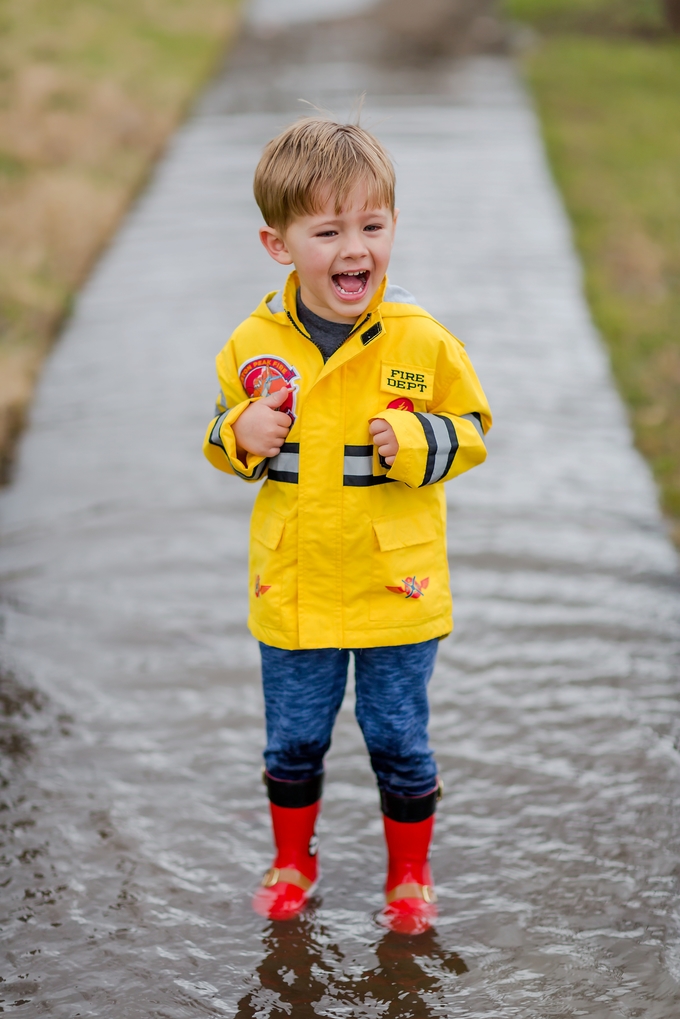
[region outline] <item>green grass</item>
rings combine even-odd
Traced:
[[[661,0],[506,0],[503,6],[506,14],[512,19],[529,24],[543,32],[576,32],[583,33],[660,35],[664,30]]]
[[[535,96],[551,164],[571,216],[576,244],[583,259],[587,297],[610,353],[613,372],[629,410],[637,444],[651,464],[676,541],[680,544],[680,43],[665,32],[659,5],[637,0],[507,0],[507,13],[532,24],[542,34],[525,58],[527,77]]]
[[[14,178],[22,176],[26,171],[26,166],[22,161],[7,153],[0,151],[0,177]]]

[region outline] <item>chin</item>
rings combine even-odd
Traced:
[[[362,300],[355,303],[347,303],[340,301],[334,302],[338,312],[348,317],[358,317],[364,314],[370,302],[370,298],[362,297]]]

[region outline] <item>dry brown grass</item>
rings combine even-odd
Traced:
[[[20,429],[41,362],[75,294],[196,91],[214,67],[236,23],[239,0],[97,0],[0,0],[0,477],[6,476],[13,441]]]

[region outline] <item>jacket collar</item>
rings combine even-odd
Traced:
[[[369,306],[357,322],[347,339],[339,349],[324,365],[314,385],[351,359],[364,351],[383,331],[381,307],[388,281],[386,276],[373,297]],[[255,312],[256,316],[271,316],[279,322],[292,328],[309,342],[313,342],[298,317],[297,310],[296,294],[299,287],[299,277],[296,271],[292,271],[289,275],[282,291],[269,293]]]
[[[307,339],[311,339],[306,329],[300,320],[297,311],[297,292],[300,286],[299,274],[294,269],[289,275],[281,294],[284,313],[292,326]],[[348,337],[349,341],[362,327],[369,326],[377,320],[376,314],[383,299],[388,282],[387,276],[385,276],[364,313],[360,316]]]

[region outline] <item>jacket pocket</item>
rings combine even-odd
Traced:
[[[408,642],[408,628],[434,616],[451,613],[451,601],[445,541],[440,527],[430,512],[398,518],[384,517],[373,520],[375,540],[371,577],[370,620],[405,628],[405,642]]]
[[[380,551],[388,552],[434,541],[437,537],[437,530],[435,522],[431,514],[427,513],[416,517],[391,518],[387,517],[378,518],[373,521],[373,527]]]
[[[281,556],[284,533],[286,528],[286,517],[272,510],[262,510],[256,504],[251,522],[250,560],[249,567],[250,588],[249,597],[251,617],[263,626],[276,627],[280,626],[281,610],[282,584],[285,569]]]
[[[251,537],[260,542],[267,548],[273,551],[277,549],[281,541],[285,527],[286,522],[286,518],[280,514],[274,511],[269,511],[258,520],[253,516],[251,532]]]

